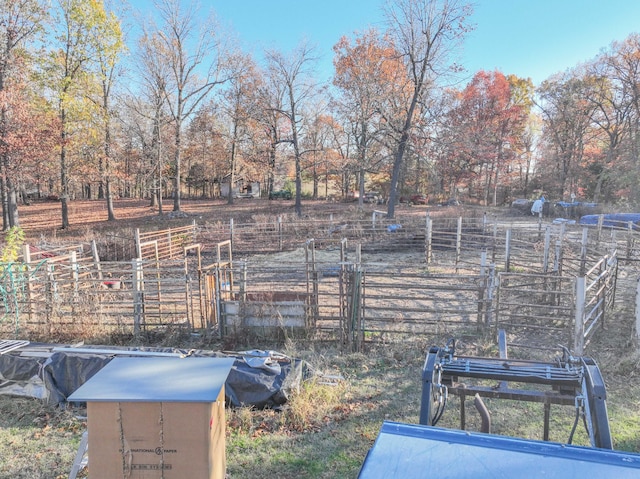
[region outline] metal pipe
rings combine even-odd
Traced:
[[[478,411],[482,419],[481,432],[486,433],[491,433],[491,419],[490,414],[479,394],[474,395],[474,405]]]

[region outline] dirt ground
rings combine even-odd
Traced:
[[[238,201],[233,205],[228,205],[222,200],[185,200],[181,202],[181,215],[173,212],[173,204],[163,203],[163,215],[160,216],[158,207],[151,207],[149,200],[127,199],[114,200],[115,221],[108,221],[106,204],[105,200],[78,200],[69,202],[69,229],[61,230],[62,215],[60,201],[35,201],[29,205],[20,205],[19,210],[20,224],[29,238],[44,236],[50,236],[62,238],[67,237],[72,238],[80,236],[88,230],[104,231],[143,226],[147,224],[159,224],[158,229],[163,229],[162,224],[178,221],[183,218],[205,217],[224,219],[238,214],[251,215],[256,205],[255,201]]]
[[[81,239],[89,232],[97,233],[129,228],[163,229],[193,221],[202,222],[228,221],[232,218],[239,223],[250,222],[281,215],[295,215],[295,206],[292,200],[235,199],[232,205],[227,204],[226,199],[210,200],[181,200],[181,212],[173,212],[173,202],[167,199],[163,204],[163,212],[161,216],[157,207],[151,207],[149,200],[119,199],[114,202],[116,221],[107,221],[106,201],[102,200],[77,200],[69,202],[69,228],[61,230],[61,205],[59,201],[34,201],[31,205],[19,205],[20,225],[29,239],[55,238],[59,240],[66,238],[70,240]],[[309,218],[333,215],[347,215],[360,214],[369,216],[374,210],[386,211],[386,206],[366,204],[359,211],[357,203],[302,200],[302,215]],[[424,215],[428,206],[418,206],[398,205],[395,212],[399,215]]]

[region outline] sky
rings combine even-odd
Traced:
[[[481,69],[489,71],[497,69],[503,73],[531,79],[537,85],[550,76],[592,59],[614,41],[623,41],[631,32],[640,32],[640,0],[475,0],[474,13],[470,20],[476,27],[465,39],[460,61],[468,73],[468,78]],[[285,52],[291,51],[304,39],[315,45],[320,56],[318,65],[319,79],[328,79],[332,73],[333,46],[343,35],[351,36],[372,26],[383,30],[382,0],[204,0],[201,5],[211,6],[221,22],[234,30],[245,50],[252,51],[258,59],[265,48],[275,48]]]

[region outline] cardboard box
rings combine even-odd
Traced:
[[[226,470],[225,443],[224,384],[234,360],[230,358],[117,358],[112,361],[69,397],[69,401],[87,401],[88,427],[88,469],[90,479],[180,479],[185,478],[224,479]]]

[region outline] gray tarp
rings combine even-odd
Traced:
[[[96,373],[115,356],[145,355],[152,356],[156,353],[180,356],[209,357],[235,357],[234,365],[225,383],[226,402],[235,408],[243,405],[261,408],[282,406],[287,402],[292,391],[296,390],[308,375],[310,370],[307,363],[272,351],[248,351],[236,353],[225,353],[201,350],[185,350],[161,348],[121,348],[92,346],[83,348],[80,352],[58,346],[37,345],[32,347],[38,352],[29,354],[30,345],[0,356],[0,394],[34,397],[47,400],[50,405],[64,406],[67,397]]]

